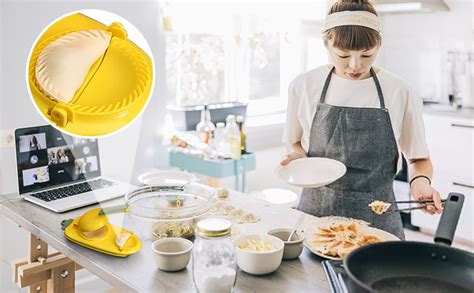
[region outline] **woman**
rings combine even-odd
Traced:
[[[410,183],[411,193],[415,199],[434,199],[434,204],[426,205],[425,211],[432,214],[442,212],[442,207],[439,193],[431,186],[432,166],[425,140],[422,116],[422,103],[401,79],[386,70],[372,67],[381,44],[380,21],[372,4],[366,0],[339,0],[332,6],[326,19],[323,36],[332,64],[314,69],[299,76],[292,81],[289,88],[289,99],[284,139],[288,146],[288,152],[281,162],[284,166],[292,160],[305,157],[325,157],[339,160],[347,166],[347,172],[343,177],[328,186],[312,189],[304,189],[299,206],[300,210],[318,216],[344,216],[366,220],[376,227],[387,231],[404,240],[404,235],[400,213],[387,213],[383,215],[376,215],[369,210],[368,204],[375,200],[390,201],[395,200],[393,190],[393,181],[401,161],[400,150],[409,162]]]
[[[65,150],[60,149],[57,152],[57,156],[60,164],[61,163],[65,163],[69,162],[69,160],[64,151]]]
[[[38,142],[38,141],[35,135],[32,135],[31,139],[30,140],[30,151],[38,150],[42,149],[42,148]]]

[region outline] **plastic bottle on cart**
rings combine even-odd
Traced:
[[[239,128],[236,122],[236,118],[235,115],[228,115],[226,119],[227,124],[226,125],[226,140],[229,146],[229,150],[231,158],[236,159],[240,158],[241,156],[241,136]]]
[[[241,153],[242,155],[246,153],[246,135],[243,129],[244,120],[244,116],[240,115],[239,114],[236,118],[236,121],[240,131],[241,143]]]
[[[216,151],[220,154],[223,154],[225,150],[225,145],[224,147],[225,139],[225,123],[221,122],[217,122],[219,123],[216,123],[216,128],[214,132],[214,136],[213,138],[212,145]]]
[[[196,129],[198,134],[198,136],[201,140],[207,144],[209,144],[210,140],[212,139],[215,128],[215,126],[211,120],[210,113],[208,106],[209,105],[204,105],[204,107],[202,111],[201,112],[201,118],[200,122],[196,125]]]
[[[234,245],[230,237],[231,233],[231,222],[221,219],[206,219],[198,222],[196,230],[196,238],[192,255],[193,257],[193,282],[198,292],[232,292],[236,281],[237,273],[237,268]]]

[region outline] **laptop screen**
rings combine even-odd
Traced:
[[[16,152],[19,192],[21,194],[34,191],[48,187],[52,187],[63,184],[100,176],[100,165],[98,145],[97,139],[88,139],[73,137],[59,131],[50,125],[17,129],[15,132]]]

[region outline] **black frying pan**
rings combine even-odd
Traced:
[[[450,247],[457,225],[464,200],[464,195],[457,193],[450,193],[444,207],[443,213],[439,222],[434,240],[436,244],[410,241],[394,241],[378,243],[361,247],[351,252],[344,260],[343,265],[349,277],[348,289],[352,292],[474,292],[474,253]]]

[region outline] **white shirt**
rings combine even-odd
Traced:
[[[422,107],[422,100],[410,89],[405,81],[385,69],[381,69],[377,74],[383,93],[385,104],[390,116],[392,127],[399,151],[403,153],[406,159],[428,158],[429,154],[425,137]],[[304,150],[308,153],[311,126],[326,78],[331,68],[325,65],[302,74],[295,78],[290,85],[285,129],[283,137],[284,142],[292,144],[300,141]],[[326,96],[325,103],[336,106],[381,108],[375,84],[373,78],[369,78],[361,80],[351,80],[340,77],[333,73]],[[401,157],[398,163],[398,169],[401,165]]]

